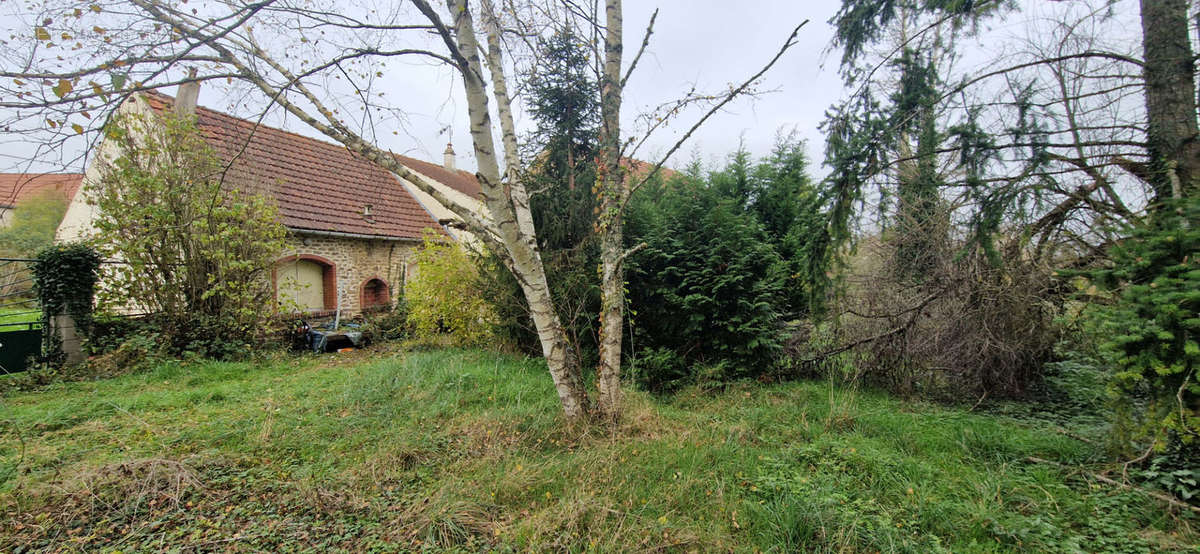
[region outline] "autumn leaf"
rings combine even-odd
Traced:
[[[93,4],[89,6],[90,10],[96,13],[100,13],[102,11],[100,6],[97,4]]]
[[[77,133],[75,134],[83,134],[84,130],[84,127],[77,123],[73,123],[72,125],[72,129]]]
[[[35,37],[39,40],[45,41],[50,39],[51,37],[48,31],[43,27],[35,27]]]
[[[104,34],[107,30],[99,26],[93,26],[93,31],[98,34]]]
[[[57,85],[51,88],[52,90],[60,99],[64,97],[68,94],[73,90],[73,86],[70,81],[64,79],[60,79]]]

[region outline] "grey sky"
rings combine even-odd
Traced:
[[[655,8],[660,9],[651,43],[626,89],[622,123],[625,136],[640,133],[636,117],[661,103],[681,97],[694,83],[699,91],[718,91],[748,78],[773,56],[796,25],[808,18],[809,24],[799,33],[799,41],[765,77],[760,97],[740,99],[709,120],[667,164],[680,167],[697,156],[707,163],[719,162],[742,142],[751,153],[762,156],[770,151],[779,132],[794,132],[808,140],[810,156],[819,161],[824,142],[817,128],[826,108],[838,98],[843,88],[836,72],[836,56],[822,68],[824,50],[833,34],[828,22],[841,2],[834,0],[802,2],[773,0],[739,3],[705,0],[632,1],[625,2],[626,66],[632,58]],[[386,88],[403,93],[390,99],[408,112],[404,127],[398,135],[386,130],[378,134],[378,142],[396,152],[438,162],[449,138],[453,140],[460,168],[474,168],[467,132],[468,123],[461,85],[450,69],[412,60],[386,71]],[[693,110],[653,135],[638,155],[646,160],[662,155],[702,113]],[[279,118],[272,122],[305,134],[316,134],[300,125]],[[204,104],[219,108],[221,98],[210,99],[214,91],[201,98]],[[518,126],[528,123],[518,116]]]
[[[652,41],[627,89],[622,121],[625,134],[637,133],[636,116],[659,104],[679,97],[695,83],[698,91],[719,91],[750,76],[777,51],[792,28],[807,18],[811,22],[800,32],[798,44],[768,73],[760,88],[773,91],[754,99],[741,99],[713,117],[667,165],[681,166],[697,155],[706,162],[720,161],[742,141],[755,156],[769,152],[778,132],[794,130],[809,141],[809,153],[818,159],[823,143],[816,128],[825,109],[838,97],[842,88],[836,73],[836,57],[822,70],[822,52],[832,35],[827,21],[837,9],[838,0],[806,2],[782,1],[735,2],[682,0],[625,1],[626,65],[633,56],[654,8],[660,9]],[[403,125],[385,124],[377,127],[377,141],[385,148],[419,158],[440,162],[447,139],[453,138],[460,167],[474,168],[467,132],[467,115],[460,84],[449,69],[414,60],[388,65],[381,88],[389,91],[390,102],[407,111]],[[253,115],[260,98],[229,93],[220,87],[206,85],[201,94],[200,105],[244,116]],[[83,167],[56,167],[57,161],[77,159],[73,153],[31,163],[20,151],[26,148],[11,143],[0,170],[77,171]],[[700,114],[694,111],[676,120],[673,126],[659,131],[638,154],[645,159],[662,154]],[[263,122],[307,135],[320,135],[276,109]],[[67,146],[82,151],[82,139]]]
[[[679,168],[696,156],[707,164],[719,163],[741,143],[756,157],[769,153],[779,134],[793,132],[807,141],[814,172],[819,174],[824,142],[818,127],[827,108],[845,93],[837,71],[839,53],[824,53],[833,33],[828,22],[840,4],[840,0],[761,0],[745,2],[706,0],[625,0],[626,65],[634,55],[653,9],[660,10],[651,44],[626,90],[622,124],[624,136],[638,136],[637,115],[659,104],[678,98],[695,84],[698,91],[719,91],[750,76],[774,55],[792,28],[807,19],[810,23],[800,31],[797,43],[766,76],[759,88],[767,92],[754,99],[741,98],[708,121],[667,164]],[[403,122],[389,121],[376,127],[376,141],[385,149],[432,161],[440,161],[447,140],[453,139],[460,167],[474,168],[467,132],[467,114],[461,86],[451,69],[414,58],[389,64],[374,88],[387,91],[390,103],[406,112]],[[263,100],[258,94],[235,93],[232,97],[220,87],[206,85],[201,94],[201,105],[244,116],[255,115]],[[694,109],[651,138],[637,157],[652,160],[665,151],[701,114]],[[1027,27],[1026,17],[1058,8],[1059,4],[1027,0],[1023,14],[991,21],[995,34],[1012,36]],[[0,162],[1,170],[28,169],[37,171],[78,170],[82,167],[53,167],[53,163],[29,164],[22,151],[29,146],[8,144]],[[316,132],[276,109],[264,122],[316,137]],[[964,52],[969,66],[987,65],[987,33]],[[1136,3],[1118,2],[1116,10],[1136,11]],[[292,37],[280,37],[275,45],[286,50]],[[358,111],[353,100],[342,105]],[[82,139],[72,146],[82,152]],[[76,158],[69,152],[59,159]]]

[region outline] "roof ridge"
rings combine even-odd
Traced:
[[[197,104],[196,108],[198,112],[202,110],[216,116],[231,119],[237,122],[250,124],[254,127],[266,129],[282,133],[301,139],[326,146],[345,150],[357,155],[361,155],[345,145],[335,141],[318,138],[306,135],[293,131],[244,118],[219,110]],[[176,98],[156,90],[146,90],[140,92],[143,94],[162,97],[159,99],[167,101],[173,105]],[[425,163],[434,163],[405,155],[397,154],[388,148],[387,153]]]

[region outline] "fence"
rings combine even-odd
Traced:
[[[25,371],[40,357],[42,341],[41,308],[33,291],[33,279],[31,264],[36,260],[17,258],[0,258],[0,374]]]

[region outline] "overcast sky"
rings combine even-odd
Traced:
[[[745,80],[775,54],[793,28],[807,19],[796,44],[764,78],[760,97],[739,99],[708,121],[667,164],[680,168],[696,157],[707,164],[719,164],[741,144],[755,156],[768,154],[780,133],[792,133],[806,140],[814,172],[821,176],[824,139],[818,128],[828,107],[846,94],[837,70],[840,52],[826,52],[833,32],[828,22],[837,10],[841,0],[755,0],[749,3],[708,0],[625,0],[625,64],[630,63],[654,8],[660,11],[649,47],[626,89],[622,122],[624,136],[638,136],[637,116],[659,104],[679,97],[694,86],[698,92],[718,92]],[[375,127],[375,139],[384,149],[440,163],[448,139],[458,152],[458,167],[474,169],[468,134],[467,114],[461,84],[451,69],[417,58],[390,61],[372,90],[387,90],[389,102],[406,112],[402,121],[385,121]],[[960,45],[969,66],[986,66],[1002,38],[1029,33],[1028,17],[1056,18],[1053,12],[1068,4],[1025,0],[1023,12],[988,20],[991,31]],[[229,92],[218,86],[206,84],[201,93],[201,105],[243,116],[257,116],[264,99],[256,92]],[[652,137],[637,157],[656,160],[701,114],[692,111]],[[46,163],[28,165],[29,155],[22,155],[30,145],[5,143],[3,171],[26,168],[35,171],[83,170],[78,160],[65,168]],[[263,122],[314,137],[317,133],[276,108]],[[282,51],[297,50],[296,37],[280,36],[274,43]],[[1137,9],[1135,1],[1117,2],[1116,13],[1133,17]],[[359,104],[354,99],[342,106],[357,113]],[[77,157],[66,151],[57,159],[69,160]],[[1131,19],[1130,40],[1136,33],[1136,20]],[[529,121],[518,118],[518,126],[527,129]],[[6,22],[18,27],[21,17]],[[83,152],[82,140],[73,146]],[[19,6],[10,3],[8,10],[19,10]]]
[[[634,55],[653,10],[659,8],[655,31],[648,49],[626,90],[622,121],[626,135],[637,132],[636,117],[659,104],[679,97],[695,84],[698,91],[718,91],[748,78],[776,53],[794,27],[807,18],[810,23],[799,33],[798,42],[765,78],[760,89],[768,91],[755,99],[740,99],[709,120],[667,164],[680,167],[697,156],[707,163],[720,162],[742,142],[754,155],[768,154],[779,132],[795,132],[809,142],[809,153],[818,161],[824,144],[817,128],[826,108],[840,96],[843,87],[836,71],[837,55],[822,56],[833,32],[827,22],[840,4],[835,0],[805,2],[761,0],[750,3],[704,0],[633,1],[625,1],[626,65]],[[383,88],[390,90],[391,103],[404,105],[408,115],[397,135],[381,127],[376,139],[384,147],[409,156],[440,162],[447,140],[454,141],[459,167],[474,168],[467,131],[467,116],[460,83],[448,69],[416,60],[389,66]],[[662,155],[701,114],[694,112],[677,120],[673,127],[657,132],[638,155],[647,159]],[[238,105],[217,88],[203,89],[200,105],[247,115],[251,110]],[[265,121],[309,136],[318,134],[278,112]]]

